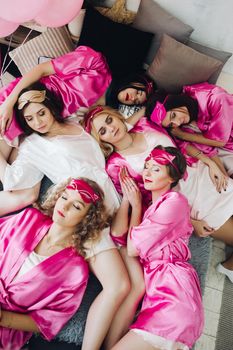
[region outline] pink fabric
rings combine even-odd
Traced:
[[[73,51],[63,56],[56,58],[51,61],[55,71],[53,75],[40,79],[41,82],[45,84],[48,89],[51,90],[60,95],[65,106],[63,112],[63,116],[66,117],[75,112],[81,107],[89,107],[92,105],[103,95],[110,84],[111,80],[111,74],[105,59],[103,55],[86,46],[81,46]],[[0,90],[0,105],[10,93],[20,79],[19,78]],[[18,136],[21,132],[14,119],[9,129],[6,133],[7,139],[12,140]]]
[[[197,85],[186,86],[183,88],[183,92],[188,95],[197,100],[199,107],[198,119],[197,124],[204,136],[211,139],[226,142],[225,146],[221,148],[233,152],[233,95],[229,94],[222,88],[208,83],[195,84]],[[190,132],[188,129],[184,131]]]
[[[134,171],[126,159],[118,153],[114,151],[107,160],[106,165],[106,170],[111,179],[115,186],[118,193],[122,194],[121,188],[119,180],[119,172],[122,167],[126,167],[130,175],[136,182],[143,196],[143,211],[145,211],[151,203],[151,192],[146,190],[145,190],[141,174]],[[150,122],[145,118],[141,118],[139,122],[135,125],[133,129],[130,130],[130,133],[137,133],[149,131],[149,132],[158,131],[163,134],[167,135],[170,139],[170,137],[165,129],[155,124]],[[148,150],[148,154],[149,152],[152,150]]]
[[[177,146],[181,151],[185,157],[188,165],[191,166],[199,161],[198,160],[198,159],[191,156],[187,154],[187,146],[190,145],[191,145],[201,151],[208,156],[211,157],[218,155],[218,149],[215,147],[210,146],[201,144],[199,143],[184,141],[180,139],[174,137],[174,140]],[[184,125],[186,126],[182,126],[182,130],[189,133],[193,134],[196,132],[190,128],[189,129],[189,125]]]
[[[187,262],[190,257],[190,252],[188,248],[188,239],[192,232],[192,226],[190,223],[190,212],[187,200],[184,196],[176,192],[169,191],[152,204],[145,213],[142,223],[137,227],[133,227],[131,234],[131,238],[139,254],[142,265],[144,269],[144,274],[146,289],[146,293],[143,300],[142,308],[136,321],[131,327],[144,330],[167,339],[183,343],[192,348],[192,346],[202,333],[204,320],[200,286],[196,272],[192,266]]]
[[[100,199],[99,195],[96,193],[95,192],[93,188],[85,181],[81,179],[78,179],[72,178],[71,182],[65,187],[68,189],[73,190],[78,192],[85,203],[94,203]]]
[[[51,219],[44,215],[34,208],[29,208],[16,215],[14,215],[0,219],[0,305],[3,310],[9,310],[22,313],[26,313],[33,318],[45,338],[51,340],[79,308],[86,286],[88,278],[88,268],[86,263],[83,258],[76,253],[72,248],[66,248],[51,256],[18,278],[14,279],[26,258],[34,249],[47,232],[51,224]],[[10,349],[15,350],[20,349],[25,342],[31,337],[31,333],[0,327],[0,349],[7,349],[11,345]]]
[[[126,167],[130,176],[134,179],[138,186],[142,194],[143,202],[143,212],[147,209],[151,202],[151,192],[146,190],[145,190],[143,182],[142,175],[134,171],[130,165],[125,158],[115,151],[108,159],[106,165],[106,170],[111,179],[115,186],[118,193],[122,194],[121,187],[119,179],[119,174],[122,167]]]

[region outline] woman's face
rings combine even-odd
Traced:
[[[127,88],[119,92],[119,93],[117,97],[119,102],[123,104],[130,105],[140,105],[144,103],[145,103],[146,99],[147,99],[146,92],[142,90],[138,90],[134,88]],[[142,88],[144,88],[145,87],[141,84],[135,84],[133,85],[137,85]]]
[[[170,127],[175,128],[180,126],[184,124],[188,124],[190,121],[190,117],[188,111],[188,109],[184,106],[185,107],[181,107],[173,109],[172,109],[166,113],[166,116],[162,122],[162,124],[165,128]]]
[[[23,114],[26,121],[26,122],[30,128],[39,133],[44,134],[48,132],[51,128],[55,121],[54,117],[50,110],[44,105],[40,103],[29,103],[29,105],[25,107]]]
[[[146,160],[144,167],[144,169],[142,175],[144,183],[144,187],[145,189],[150,191],[161,190],[169,185],[170,186],[173,181],[168,174],[167,168],[166,165],[162,165],[158,163],[155,160],[151,159],[147,161]]]
[[[113,145],[122,140],[122,139],[125,135],[127,132],[125,124],[117,117],[108,113],[104,113],[95,117],[92,123],[92,124],[96,131],[101,141],[109,143]]]
[[[53,221],[61,226],[68,228],[74,228],[80,223],[87,213],[88,209],[89,209],[91,204],[84,202],[78,191],[74,190],[66,189],[65,190],[56,202],[53,214]]]

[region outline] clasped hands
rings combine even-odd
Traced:
[[[122,201],[123,200],[125,200],[129,202],[131,206],[135,207],[136,206],[140,205],[141,206],[142,199],[140,190],[135,182],[129,174],[127,168],[123,166],[120,170],[119,175],[119,179],[121,186],[123,197]]]

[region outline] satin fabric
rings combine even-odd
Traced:
[[[87,284],[88,276],[88,269],[87,264],[81,256],[79,256],[73,248],[66,248],[51,256],[21,276],[17,278],[17,274],[26,258],[34,249],[47,232],[52,223],[51,219],[44,215],[36,209],[30,208],[17,214],[0,219],[0,304],[2,309],[13,311],[20,313],[25,313],[33,318],[44,337],[48,340],[52,339],[79,308]],[[31,337],[32,333],[6,328],[0,327],[0,349],[18,350]]]
[[[107,160],[106,165],[106,170],[112,180],[118,193],[122,194],[121,187],[119,180],[119,172],[122,167],[127,167],[128,171],[131,176],[137,182],[138,186],[143,194],[143,203],[144,211],[147,209],[151,202],[151,194],[149,191],[145,191],[141,174],[141,171],[139,171],[135,171],[130,165],[128,160],[123,156],[116,152],[113,152]],[[173,141],[164,128],[160,127],[155,124],[148,121],[143,116],[139,121],[130,131],[130,133],[144,133],[149,151],[145,151],[145,156],[142,161],[143,163],[138,165],[141,170],[144,163],[144,161],[154,147],[161,144],[165,146],[175,146]],[[138,160],[136,159],[134,166],[137,167]],[[132,163],[134,159],[130,157]],[[153,137],[149,136],[153,133]]]
[[[186,94],[197,100],[199,108],[197,121],[197,125],[200,131],[206,137],[213,140],[222,141],[226,143],[222,148],[233,153],[233,95],[229,94],[222,88],[218,86],[210,84],[206,82],[204,83],[187,86],[184,86],[183,91]],[[193,143],[194,146],[211,156],[214,148],[204,145]],[[184,150],[190,142],[178,140],[178,144]],[[187,125],[181,127],[187,132],[192,133],[195,131]]]
[[[100,53],[86,46],[80,46],[73,51],[63,56],[51,60],[55,73],[55,74],[39,79],[48,89],[53,91],[62,98],[64,105],[63,116],[66,117],[77,111],[81,107],[89,107],[92,105],[103,95],[110,84],[111,80],[111,74],[104,56]],[[6,137],[11,141],[22,133],[14,117],[13,120],[9,128],[5,134]],[[17,84],[21,78],[18,78],[0,90],[0,104],[2,104],[6,98]]]
[[[191,145],[201,151],[206,155],[209,157],[218,156],[218,148],[198,143],[185,141],[178,138],[174,137],[177,146],[181,151],[186,159],[187,164],[191,166],[199,161],[198,160],[198,159],[191,156],[187,154],[187,150],[186,150],[188,145]],[[182,126],[182,130],[191,134],[197,133],[201,133],[201,132],[197,125],[189,124],[190,125],[186,125]]]
[[[54,137],[48,138],[39,135],[35,133],[25,138],[18,151],[18,155],[16,159],[11,165],[7,165],[4,176],[3,182],[4,190],[14,190],[30,188],[36,184],[46,175],[53,183],[57,184],[65,180],[70,177],[86,177],[91,179],[99,184],[103,190],[105,195],[105,203],[108,210],[112,213],[119,207],[119,197],[108,175],[105,170],[105,158],[96,140],[83,129],[79,124],[73,121],[68,122],[81,130],[78,135],[59,135]]]
[[[209,175],[209,168],[199,160],[197,163],[187,167],[187,179],[181,179],[176,187],[176,190],[181,192],[188,200],[191,208],[191,217],[196,220],[205,220],[209,225],[215,229],[220,228],[233,214],[232,204],[233,200],[233,180],[229,179],[226,191],[218,192],[213,184]],[[143,203],[143,209],[147,208],[150,203],[151,197],[147,190],[144,189],[142,177],[142,173],[145,159],[150,153],[153,148],[158,145],[166,146],[171,145],[164,140],[165,134],[152,132],[154,133],[150,133],[150,142],[147,141],[147,148],[145,152],[139,153],[132,156],[125,156],[115,152],[108,158],[106,165],[106,169],[117,190],[121,193],[119,178],[119,173],[122,166],[127,168],[129,173],[135,181],[141,190]],[[146,128],[140,127],[140,132],[144,132],[145,139],[148,140],[147,134],[150,127],[146,124]],[[134,128],[133,131],[138,132]]]
[[[141,329],[175,342],[181,342],[191,348],[203,331],[204,318],[200,287],[198,277],[193,267],[187,262],[190,258],[191,254],[188,248],[188,241],[192,231],[192,226],[190,222],[190,210],[186,198],[181,194],[176,192],[168,191],[149,207],[145,213],[141,224],[137,227],[133,227],[131,231],[131,239],[137,250],[144,270],[144,275],[146,291],[138,318],[131,328],[136,329]]]

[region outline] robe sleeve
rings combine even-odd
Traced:
[[[212,90],[212,92],[209,96],[207,104],[207,108],[211,118],[207,131],[204,132],[204,136],[208,137],[208,138],[220,141],[227,143],[230,137],[233,125],[233,96],[229,94],[219,87],[217,87]]]
[[[65,105],[64,116],[66,116],[74,112],[81,107],[89,107],[95,103],[105,92],[109,86],[111,81],[111,74],[105,58],[100,52],[97,52],[89,47],[85,46],[80,46],[73,51],[63,56],[56,58],[51,61],[55,72],[55,74],[49,77],[49,82],[47,78],[43,80],[46,84],[49,87],[61,96]]]
[[[133,227],[131,231],[131,238],[141,257],[143,254],[141,248],[144,252],[150,249],[161,249],[173,241],[191,232],[192,232],[192,226],[190,222],[190,210],[186,198],[178,192],[172,192],[167,194],[159,204],[152,211],[153,207],[148,209],[141,224],[137,227]]]
[[[74,314],[78,309],[81,303],[86,287],[88,279],[88,270],[87,265],[85,261],[80,259],[76,268],[77,271],[76,276],[77,276],[76,280],[67,285],[62,288],[63,290],[54,296],[54,297],[45,308],[33,311],[28,313],[36,323],[41,332],[45,339],[50,340],[54,338],[68,321]]]
[[[6,249],[9,243],[9,241],[14,234],[16,232],[11,228],[15,227],[16,224],[17,226],[18,218],[20,219],[22,216],[23,212],[21,212],[21,213],[13,215],[11,215],[3,217],[0,218],[0,264],[1,266],[1,261],[2,255]]]
[[[30,146],[25,141],[21,144],[18,155],[15,161],[11,165],[7,165],[4,176],[3,183],[4,190],[19,190],[24,189],[31,188],[39,182],[41,181],[44,175],[35,165],[30,162],[27,155],[28,149]]]
[[[186,141],[181,140],[177,138],[174,138],[177,146],[181,151],[184,156],[185,156],[187,164],[190,166],[195,163],[198,162],[198,159],[188,155],[187,152],[187,147],[188,145],[192,146],[196,148],[205,154],[210,157],[216,156],[218,153],[218,151],[216,147],[214,147],[198,143]],[[184,129],[185,132],[191,132],[188,130]]]
[[[117,157],[117,154],[112,154],[112,155],[109,159],[106,164],[106,170],[114,185],[116,189],[119,194],[122,194],[122,192],[119,180],[119,174],[121,167],[125,165],[124,162],[122,162],[120,158]]]

